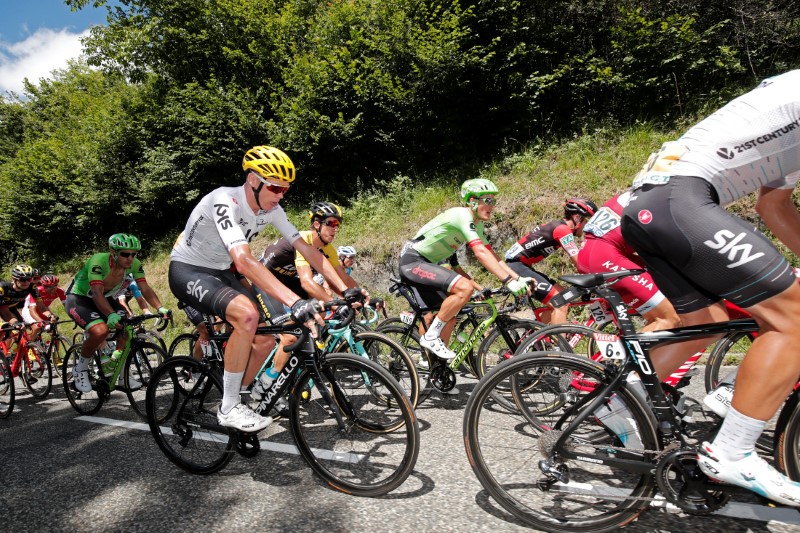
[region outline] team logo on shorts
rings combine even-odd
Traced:
[[[733,151],[727,148],[723,147],[723,148],[718,149],[716,153],[720,157],[728,160],[733,159],[734,155]]]
[[[640,223],[644,224],[648,224],[652,221],[653,217],[651,212],[650,211],[645,209],[640,211],[639,212],[637,216]]]

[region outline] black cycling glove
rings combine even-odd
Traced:
[[[304,323],[314,318],[314,314],[318,313],[320,309],[320,302],[315,299],[310,299],[306,300],[300,299],[293,304],[291,308],[291,315],[294,320],[301,323]]]
[[[342,295],[344,299],[351,303],[360,302],[364,300],[364,295],[361,288],[356,287],[352,288],[349,288],[344,291]]]

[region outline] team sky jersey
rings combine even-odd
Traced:
[[[553,253],[561,247],[571,256],[575,256],[580,251],[576,245],[572,231],[564,220],[556,220],[535,228],[524,236],[505,253],[505,262],[521,262],[528,266],[539,262]]]
[[[38,293],[32,284],[21,290],[14,289],[13,282],[7,281],[0,281],[0,307],[14,308],[26,300],[29,295],[35,299],[39,299]]]
[[[629,190],[613,197],[600,207],[584,227],[584,231],[587,241],[593,239],[601,239],[616,247],[625,255],[633,255],[635,252],[631,246],[627,244],[622,235],[620,226],[622,213],[632,194]]]
[[[307,260],[303,255],[296,251],[291,242],[284,238],[281,238],[267,247],[261,259],[262,263],[275,274],[286,277],[297,277],[297,266],[305,265],[310,266]],[[336,250],[330,242],[318,250],[326,257],[334,268],[340,264]],[[305,242],[311,245],[313,240],[314,232],[310,231],[302,231],[298,234]]]
[[[66,299],[66,293],[59,287],[52,293],[48,293],[43,286],[40,285],[35,289],[40,297],[43,304],[48,307],[58,298],[63,304]],[[27,307],[36,303],[32,294],[30,294],[26,297],[25,306]]]
[[[466,242],[471,247],[481,243],[491,249],[484,233],[484,226],[482,221],[475,221],[471,210],[466,207],[456,207],[447,210],[434,218],[419,230],[412,241],[412,248],[431,263],[438,263],[448,258]]]
[[[755,89],[735,99],[693,127],[674,143],[683,147],[682,152],[672,154],[673,161],[667,172],[643,170],[634,183],[636,187],[643,183],[662,183],[671,176],[687,176],[703,178],[714,186],[722,207],[757,190],[762,186],[784,189],[794,188],[800,174],[800,69],[765,80]]]
[[[72,294],[91,297],[90,288],[95,287],[103,291],[104,296],[115,298],[124,293],[132,280],[146,282],[144,271],[141,263],[138,258],[134,258],[130,268],[126,269],[120,282],[115,285],[105,282],[112,269],[113,261],[109,252],[94,254],[75,277],[71,291]]]
[[[221,187],[208,194],[197,204],[191,214],[184,230],[178,238],[171,253],[172,260],[196,266],[217,270],[224,270],[229,268],[231,264],[230,250],[239,244],[248,244],[265,226],[272,224],[290,243],[299,238],[298,231],[288,220],[282,207],[277,206],[269,211],[261,211],[254,213],[247,203],[244,186],[238,187]]]

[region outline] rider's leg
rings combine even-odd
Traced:
[[[252,342],[260,319],[259,314],[251,300],[243,294],[239,294],[228,304],[225,310],[225,319],[234,327],[225,349],[224,366],[224,391],[221,412],[226,414],[234,407],[240,403],[240,392],[252,348]]]
[[[463,277],[459,277],[450,290],[449,294],[442,303],[439,311],[424,336],[430,339],[441,336],[446,324],[455,318],[458,313],[470,299],[474,287],[471,281]],[[448,333],[453,332],[451,327]]]
[[[665,379],[678,369],[688,359],[697,352],[705,349],[708,345],[717,340],[721,336],[708,336],[675,343],[666,344],[655,347],[650,352],[656,373],[661,379]],[[727,310],[722,302],[718,302],[706,308],[676,315],[679,319],[679,326],[686,326],[727,321],[728,317]],[[651,324],[642,331],[654,331],[669,328],[667,320],[661,320],[658,326],[648,329]]]
[[[261,368],[264,362],[272,350],[275,344],[275,338],[271,335],[256,335],[253,340],[251,353],[245,373],[243,383],[248,384],[253,381],[257,373]],[[287,353],[279,369],[274,359],[273,366],[279,371],[282,369],[288,359]],[[280,348],[279,353],[286,354]],[[276,357],[279,355],[276,352]]]
[[[98,322],[86,330],[87,336],[82,346],[81,354],[83,358],[89,361],[95,352],[105,341],[109,333],[109,329],[105,322]]]

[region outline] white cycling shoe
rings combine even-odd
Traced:
[[[77,390],[82,393],[88,393],[92,391],[92,385],[90,380],[88,368],[79,372],[77,368],[73,368],[73,372],[72,376],[74,385]]]
[[[142,388],[142,383],[133,377],[131,376],[129,379],[130,390],[138,390]],[[116,388],[124,387],[124,380],[123,375],[121,372],[116,383]]]
[[[747,453],[744,458],[737,460],[727,460],[717,453],[708,442],[703,442],[698,454],[698,463],[701,471],[714,480],[720,481],[748,489],[774,502],[796,507],[800,506],[800,483],[794,482],[779,472],[754,452]]]
[[[435,339],[431,340],[422,335],[419,342],[422,347],[430,351],[439,358],[449,361],[455,358],[456,354],[447,347],[440,337],[436,337]]]
[[[261,431],[272,423],[272,417],[263,417],[255,412],[243,403],[238,403],[229,413],[223,414],[219,409],[217,415],[219,424],[225,427],[231,427],[249,433]]]

